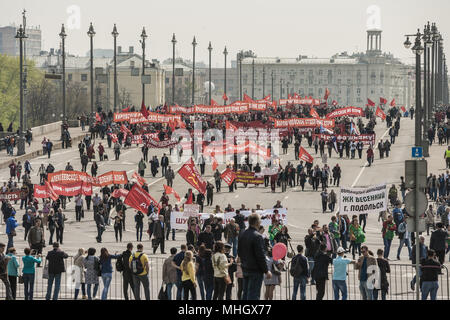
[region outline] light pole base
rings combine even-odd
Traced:
[[[17,140],[17,156],[20,156],[25,154],[25,138],[23,136],[19,136]]]
[[[426,139],[422,140],[423,154],[424,157],[430,157],[429,152],[429,144],[428,140],[424,140]]]

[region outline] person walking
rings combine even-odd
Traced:
[[[184,259],[185,252],[187,251],[187,246],[183,243],[180,248],[181,248],[181,251],[175,255],[172,262],[172,266],[177,269],[177,278],[176,285],[177,289],[176,300],[181,300],[183,295],[182,279],[182,273],[180,267],[181,264]]]
[[[130,270],[129,260],[132,254],[133,249],[133,245],[132,243],[128,243],[127,245],[127,249],[124,251],[122,253],[117,259],[116,268],[117,271],[122,272],[123,285],[122,287],[125,300],[129,300],[128,290],[129,286],[134,296],[134,287],[131,268]]]
[[[95,220],[97,228],[97,234],[98,232],[96,239],[98,243],[101,243],[102,241],[102,234],[106,229],[106,225],[104,217],[102,213],[102,209],[95,214]]]
[[[25,256],[22,257],[23,268],[22,269],[22,274],[24,285],[24,292],[25,300],[33,300],[34,289],[35,275],[35,266],[36,264],[40,265],[42,261],[40,253],[35,257],[31,256],[31,248],[25,248],[24,251]]]
[[[149,271],[149,261],[147,255],[143,251],[143,246],[140,242],[137,246],[137,250],[134,254],[130,256],[129,265],[132,272],[134,288],[134,295],[136,300],[140,300],[140,284],[142,284],[144,288],[145,300],[150,300],[149,281],[148,275]]]
[[[144,159],[141,158],[140,163],[139,161],[138,167],[139,175],[142,177],[144,177],[146,167],[146,163],[145,163]]]
[[[381,292],[381,300],[386,300],[386,296],[388,292],[389,284],[387,277],[387,273],[390,273],[390,265],[389,263],[383,256],[384,253],[382,249],[378,249],[377,252],[377,262],[379,269],[380,275],[379,288],[374,288],[373,293],[373,298],[374,300],[378,300],[378,294],[380,290]]]
[[[168,300],[172,300],[172,289],[174,284],[176,284],[177,278],[177,270],[173,265],[172,263],[175,256],[177,252],[177,248],[171,248],[170,251],[171,255],[167,258],[165,260],[163,264],[163,275],[162,273],[163,282],[166,286],[166,288]]]
[[[19,275],[19,263],[17,260],[16,254],[16,250],[14,247],[10,247],[8,251],[7,257],[9,257],[9,261],[7,265],[7,270],[8,278],[9,284],[10,282],[12,296],[13,300],[16,300],[17,284],[17,279]]]
[[[322,243],[319,248],[319,251],[315,258],[314,268],[312,271],[312,277],[315,281],[317,293],[316,294],[316,300],[322,300],[325,292],[326,281],[328,280],[328,266],[332,261],[331,257],[327,253],[327,245]]]
[[[50,301],[52,290],[53,282],[55,282],[55,288],[53,294],[53,300],[58,300],[59,290],[60,290],[61,276],[62,273],[65,272],[65,268],[64,259],[68,259],[68,254],[62,251],[59,246],[59,243],[55,242],[53,245],[53,250],[49,252],[46,257],[48,264],[48,282],[47,291],[45,299]]]
[[[195,272],[195,266],[193,260],[193,252],[188,249],[185,254],[183,261],[180,266],[180,269],[182,273],[182,284],[184,292],[184,296],[183,299],[187,301],[189,297],[189,291],[191,294],[191,300],[196,300],[196,294],[197,282]]]
[[[357,249],[358,251],[359,256],[361,256],[361,244],[365,242],[365,237],[364,233],[359,225],[359,224],[356,218],[355,218],[349,228],[350,244],[350,245],[352,249],[352,256],[354,261],[355,259],[355,253]]]
[[[122,228],[123,230],[122,223],[123,220],[122,211],[119,211],[117,215],[113,218],[114,224],[114,229],[116,242],[119,242],[119,238],[121,243],[122,241]]]
[[[34,226],[29,230],[28,235],[28,242],[30,249],[34,251],[34,255],[41,254],[42,254],[42,250],[45,245],[45,243],[44,228],[40,225],[42,225],[41,219],[37,218],[34,223]]]
[[[136,230],[136,241],[138,242],[142,241],[142,236],[143,228],[144,222],[143,224],[144,214],[140,211],[139,210],[135,216]]]
[[[297,248],[298,255],[294,256],[291,262],[290,269],[290,273],[294,280],[293,281],[294,286],[293,289],[292,300],[296,300],[298,289],[300,288],[300,300],[306,300],[306,287],[309,275],[308,260],[303,254],[304,249],[302,245],[298,245]]]
[[[95,256],[96,250],[95,248],[89,248],[87,252],[87,256],[83,262],[86,270],[85,279],[87,287],[87,292],[88,300],[96,299],[97,293],[99,286],[99,276],[101,275],[100,264],[99,259]],[[92,284],[94,287],[92,292],[91,290]]]
[[[82,248],[80,248],[75,256],[74,255],[73,261],[73,265],[77,267],[78,268],[74,268],[74,271],[76,275],[75,278],[75,288],[74,299],[77,300],[80,291],[80,287],[81,287],[82,293],[82,299],[87,299],[86,290],[85,277],[84,256],[87,252]]]
[[[111,283],[112,277],[112,272],[113,272],[111,260],[113,259],[117,259],[121,256],[116,254],[113,255],[109,254],[108,250],[105,248],[101,248],[101,253],[99,258],[100,262],[101,275],[103,283],[103,289],[101,297],[102,300],[107,300],[108,292]]]
[[[396,225],[393,219],[392,215],[389,215],[387,220],[383,223],[382,233],[384,245],[384,258],[388,260],[389,260],[389,255],[391,244],[395,234],[396,229],[397,231]]]
[[[368,247],[364,245],[361,249],[362,256],[358,260],[354,268],[358,270],[358,279],[360,283],[359,287],[363,300],[373,300],[373,289],[370,288],[368,284],[369,273],[368,270],[370,266],[377,266],[377,261],[374,256],[369,255]]]
[[[337,257],[332,261],[333,267],[333,280],[332,280],[334,296],[334,300],[339,300],[340,292],[343,300],[347,300],[347,286],[346,282],[347,276],[347,266],[352,263],[355,263],[355,261],[344,257],[345,250],[341,246],[337,250]]]
[[[15,218],[15,213],[16,215],[15,209],[14,211],[13,207],[9,218],[7,218],[6,223],[6,232],[8,239],[7,247],[6,248],[7,250],[15,245],[13,240],[14,238],[17,234],[15,229],[18,227],[18,223]]]
[[[63,244],[63,234],[64,232],[65,222],[67,219],[61,208],[59,208],[55,216],[56,236],[56,241],[60,243],[61,244]]]
[[[321,195],[322,208],[322,212],[325,213],[327,209],[328,199],[328,193],[326,188],[321,192],[320,197]]]
[[[399,245],[397,252],[397,260],[400,260],[400,256],[402,248],[406,245],[408,249],[408,254],[409,260],[411,257],[411,250],[412,252],[411,243],[411,234],[408,230],[406,221],[402,221],[399,225],[397,229],[400,242]]]
[[[10,283],[8,278],[7,271],[7,266],[11,258],[8,256],[4,254],[5,248],[6,247],[4,243],[0,243],[0,281],[1,279],[5,286],[6,296],[6,300],[13,300],[12,292]]]
[[[152,242],[153,252],[153,254],[155,254],[158,248],[158,246],[160,246],[161,254],[165,254],[164,249],[165,235],[164,230],[165,232],[165,226],[164,217],[163,215],[159,215],[159,220],[154,222],[153,226],[153,230],[152,234],[154,238]]]
[[[213,300],[224,300],[224,297],[226,286],[230,280],[228,272],[228,268],[232,263],[228,263],[228,259],[224,253],[224,245],[222,241],[217,241],[214,245],[214,254],[212,257],[213,266],[214,270],[214,291]],[[186,296],[186,290],[185,293]]]
[[[445,254],[446,250],[448,247],[447,238],[448,240],[448,233],[447,231],[443,229],[443,224],[440,222],[436,224],[437,230],[436,230],[431,234],[430,243],[430,249],[434,250],[435,253],[439,260],[440,264],[443,264],[445,259]]]
[[[77,222],[81,222],[83,207],[83,202],[82,195],[80,192],[75,198],[75,206],[76,220]]]
[[[427,258],[421,262],[421,271],[422,275],[421,276],[422,284],[421,288],[422,292],[422,300],[427,300],[429,294],[431,300],[436,300],[437,296],[437,292],[439,288],[438,276],[441,272],[441,264],[438,260],[436,253],[433,249],[429,249],[427,253]]]

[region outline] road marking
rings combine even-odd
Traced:
[[[238,194],[234,196],[235,199],[240,197],[239,196]]]
[[[288,199],[289,197],[290,196],[285,196],[284,200],[285,199]]]
[[[368,162],[366,162],[360,172],[351,186],[353,188],[356,184],[359,179],[366,168],[366,164],[367,166]],[[376,144],[377,146],[379,142],[385,137],[388,132],[389,132],[390,128],[388,128],[380,139],[379,139],[377,144]]]
[[[288,224],[288,226],[300,229],[300,227],[290,224]]]

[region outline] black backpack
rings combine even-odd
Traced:
[[[303,272],[303,268],[300,262],[300,258],[299,256],[295,256],[291,263],[290,272],[291,276],[295,278],[296,277],[300,277]]]
[[[120,272],[124,271],[123,255],[121,255],[117,258],[116,263],[116,271]]]
[[[134,253],[131,263],[131,269],[133,273],[133,274],[138,275],[144,272],[144,267],[141,261],[141,258],[143,254],[142,252],[137,258],[135,254]]]

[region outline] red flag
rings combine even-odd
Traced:
[[[288,94],[288,99],[292,99],[290,94]]]
[[[45,186],[38,185],[34,185],[34,195],[33,193],[34,198],[49,198],[49,195],[47,191],[47,187],[44,185]]]
[[[211,105],[214,106],[218,106],[218,104],[215,100],[211,99]]]
[[[129,105],[127,108],[122,109],[122,112],[128,112],[130,109]]]
[[[271,95],[269,94],[268,96],[264,97],[264,100],[269,101],[271,100]]]
[[[141,186],[146,183],[146,180],[138,174],[135,171],[132,176],[132,177],[136,179],[137,181]]]
[[[224,93],[222,98],[223,98],[224,101],[227,101],[228,99],[227,95],[225,94],[227,93]]]
[[[379,106],[378,108],[377,106],[376,115],[377,116],[384,120],[386,119],[386,115]]]
[[[212,170],[215,171],[216,171],[217,167],[218,167],[218,163],[214,156],[212,154]]]
[[[188,198],[184,204],[192,204],[193,202],[193,193],[191,192],[188,196]]]
[[[135,209],[144,213],[147,213],[149,207],[151,203],[159,208],[161,208],[157,201],[153,198],[143,189],[137,184],[135,183],[127,195],[124,201],[125,204],[130,206]]]
[[[112,194],[112,197],[117,198],[122,197],[126,198],[125,197],[128,195],[129,191],[125,189],[121,188],[122,189],[115,189]]]
[[[221,175],[221,179],[223,180],[230,186],[236,178],[236,176],[234,172],[230,169],[228,167]]]
[[[181,168],[178,172],[180,176],[184,179],[192,186],[201,193],[204,194],[206,191],[206,183],[198,171],[191,157]]]
[[[310,114],[312,117],[317,119],[318,117],[319,119],[319,115],[315,109],[316,108],[311,107],[310,110]]]
[[[333,99],[332,104],[334,106],[338,105],[338,103],[335,99],[334,101]]]
[[[140,111],[145,118],[147,118],[149,114],[149,113],[146,107],[145,106],[144,101],[142,101],[141,110],[142,111]]]
[[[384,98],[380,97],[380,104],[384,104],[383,105],[387,104],[387,100]]]
[[[390,105],[391,107],[395,107],[396,105],[395,98],[391,101]]]
[[[401,109],[404,114],[406,112],[406,108],[403,106],[402,105]]]
[[[172,187],[165,185],[163,185],[165,190],[165,192],[167,195],[172,194],[174,194],[175,198],[176,198],[178,202],[179,201],[181,200],[180,196],[175,191]]]
[[[248,95],[244,93],[244,101],[247,102],[253,102],[253,101]]]
[[[296,93],[294,93],[294,99],[299,99],[299,95]]]
[[[300,147],[299,153],[299,157],[300,159],[305,161],[309,163],[313,163],[314,158],[302,147]]]
[[[54,201],[56,201],[58,199],[58,195],[57,195],[48,181],[45,181],[45,185],[47,188],[47,192],[50,198]]]
[[[96,112],[95,117],[96,117],[96,121],[99,122],[103,121],[102,120],[99,114]]]
[[[237,127],[227,120],[226,121],[226,129],[228,130],[232,130],[237,131],[238,129]]]
[[[374,103],[371,99],[367,99],[369,107],[370,106],[375,106],[375,101]]]
[[[120,130],[121,131],[125,134],[133,135],[131,131],[123,124],[122,123]]]
[[[328,88],[326,88],[324,99],[324,100],[328,100],[328,98],[330,94],[330,92]]]

